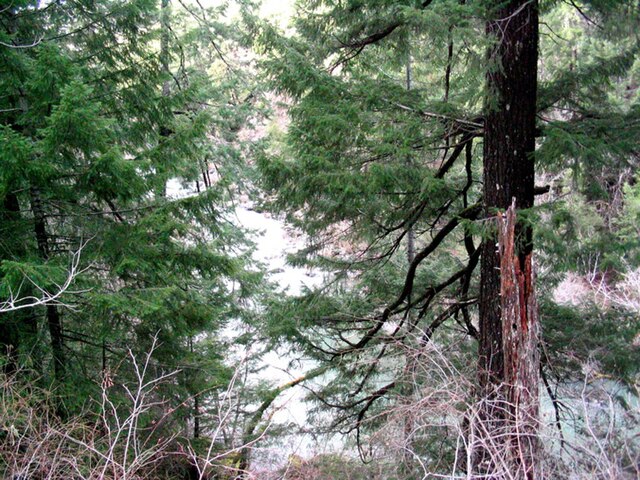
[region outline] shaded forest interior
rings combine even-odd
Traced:
[[[12,479],[260,479],[499,480],[640,478],[640,46],[640,3],[636,0],[384,0],[210,1],[198,0],[0,0],[0,477]]]

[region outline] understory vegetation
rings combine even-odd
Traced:
[[[634,479],[640,477],[640,6],[636,0],[376,0],[219,1],[189,0],[0,0],[0,477],[11,479],[347,479]]]

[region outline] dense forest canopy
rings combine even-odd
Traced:
[[[158,0],[0,1],[0,470],[5,478],[186,478],[299,478],[454,479],[637,478],[640,474],[639,418],[640,312],[640,188],[638,178],[640,119],[640,5],[637,1],[491,0],[300,0],[293,2]],[[302,426],[281,413],[287,404],[304,417]],[[280,255],[287,255],[287,265],[276,273]]]

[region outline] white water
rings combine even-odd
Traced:
[[[286,256],[304,247],[304,238],[285,227],[284,221],[274,218],[267,213],[257,212],[248,205],[236,207],[235,214],[238,221],[238,225],[252,232],[252,239],[257,246],[253,257],[258,261],[265,264],[270,272],[269,278],[276,284],[279,291],[284,295],[296,295],[301,293],[306,286],[310,288],[320,285],[322,279],[320,275],[307,269],[293,267],[287,264]],[[260,373],[260,379],[269,381],[275,386],[284,384],[303,375],[314,366],[307,361],[299,361],[290,355],[285,347],[266,354],[263,358],[264,369]],[[303,399],[306,390],[300,385],[283,392],[272,405],[271,411],[275,412],[271,418],[272,423],[292,425],[291,432],[295,433],[307,427],[307,409]],[[270,449],[263,451],[262,455],[254,456],[254,467],[263,468],[284,463],[291,453],[307,457],[318,449],[309,435],[291,435]]]

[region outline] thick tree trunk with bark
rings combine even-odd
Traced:
[[[64,379],[66,368],[66,361],[64,351],[64,343],[62,329],[62,322],[59,311],[56,305],[50,304],[46,306],[46,316],[51,342],[54,370],[56,380],[60,382]],[[45,261],[49,260],[50,254],[48,235],[46,229],[46,217],[42,205],[42,201],[39,189],[35,187],[30,188],[31,200],[31,208],[34,218],[34,229],[39,253],[41,258]]]
[[[483,400],[480,412],[481,425],[477,430],[476,437],[480,445],[474,458],[474,470],[487,478],[501,478],[496,454],[508,461],[509,474],[517,478],[535,479],[535,425],[538,415],[538,373],[537,335],[538,329],[532,273],[532,237],[530,227],[515,223],[515,215],[511,222],[499,218],[498,227],[505,229],[504,220],[514,231],[501,234],[502,260],[495,236],[483,242],[479,310],[480,319],[479,372],[480,390]],[[519,209],[532,207],[534,199],[534,165],[538,43],[538,6],[535,0],[494,1],[495,8],[487,22],[487,33],[495,42],[490,49],[484,136],[484,197],[486,218],[494,218],[498,212],[504,213],[514,202]],[[521,407],[526,410],[528,442],[526,446],[514,437],[514,422],[523,420],[520,416]]]

